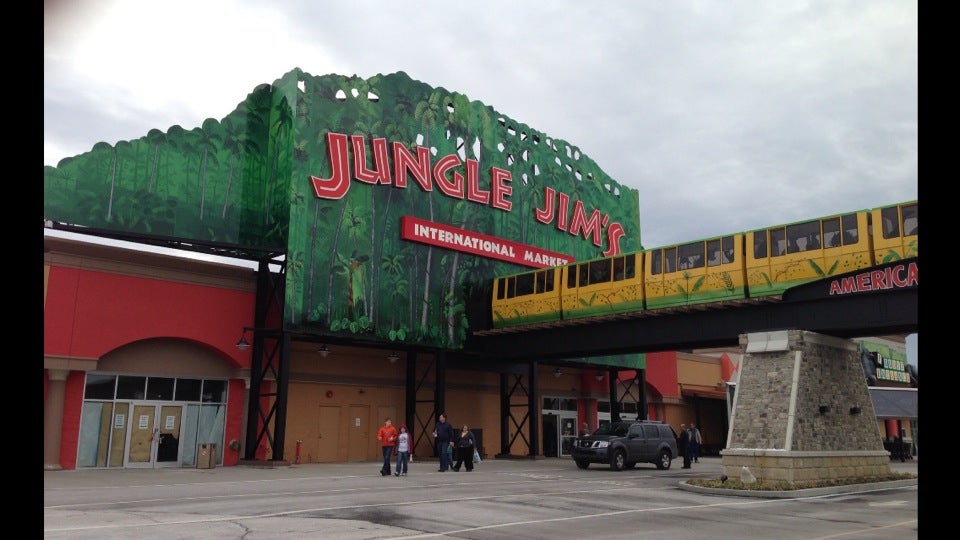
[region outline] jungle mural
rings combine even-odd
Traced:
[[[260,84],[223,120],[208,119],[190,131],[176,125],[164,132],[154,129],[138,140],[96,144],[90,151],[44,167],[44,220],[191,241],[238,245],[252,252],[280,251],[286,254],[283,326],[286,330],[322,335],[342,335],[361,341],[404,343],[443,348],[461,348],[470,326],[487,326],[466,308],[470,299],[488,299],[493,276],[640,249],[638,192],[615,182],[575,146],[540,132],[463,95],[412,80],[403,72],[364,78],[331,74],[315,77],[297,67],[271,84]]]

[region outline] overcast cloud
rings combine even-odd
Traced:
[[[459,92],[540,131],[578,146],[615,180],[640,192],[641,244],[651,247],[918,198],[918,8],[915,0],[703,1],[583,0],[451,2],[447,1],[207,0],[144,2],[136,0],[47,0],[44,17],[44,166],[90,150],[100,141],[112,144],[178,125],[190,130],[209,118],[222,119],[260,83],[270,83],[296,66],[316,76],[332,73],[365,77],[402,71],[431,86]]]

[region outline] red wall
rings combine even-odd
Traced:
[[[144,339],[166,337],[190,340],[214,350],[233,367],[250,367],[253,350],[240,351],[235,346],[243,327],[253,325],[255,292],[242,291],[51,265],[44,311],[44,355],[83,359],[98,359],[118,347]],[[65,469],[75,469],[85,374],[81,371],[71,371],[66,382],[60,456],[60,466]],[[224,444],[241,437],[241,422],[246,389],[242,380],[232,379],[230,385]],[[240,454],[226,447],[223,453],[223,465],[236,465]],[[49,390],[49,381],[44,371],[44,400]]]
[[[647,384],[653,387],[664,397],[679,397],[679,391],[677,367],[677,355],[675,351],[646,353],[646,380]]]
[[[240,351],[234,346],[244,326],[253,326],[255,295],[252,291],[241,291],[54,266],[51,270],[44,312],[44,354],[80,358],[98,358],[123,345],[147,338],[166,337],[186,339],[205,344],[216,350],[235,367],[250,367],[251,350]]]
[[[61,435],[60,466],[64,469],[75,469],[77,461],[77,452],[79,441],[79,433],[84,387],[85,373],[78,371],[71,371],[68,376],[65,386],[64,407]]]

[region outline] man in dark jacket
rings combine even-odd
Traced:
[[[689,444],[690,438],[690,434],[687,428],[686,424],[681,424],[677,444],[679,453],[683,456],[683,464],[682,468],[685,469],[691,468],[691,445]]]
[[[435,439],[436,449],[439,455],[440,463],[438,471],[443,472],[447,471],[452,466],[450,449],[452,450],[454,435],[454,431],[451,425],[447,421],[446,413],[440,413],[438,421],[433,432]]]

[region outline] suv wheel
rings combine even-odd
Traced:
[[[625,466],[626,457],[625,452],[622,448],[613,452],[610,462],[610,469],[617,471],[622,471]]]
[[[666,450],[662,450],[658,456],[656,463],[657,468],[661,470],[666,470],[670,468],[672,459],[669,452]]]
[[[577,460],[576,463],[579,469],[587,469],[589,466],[589,461]]]

